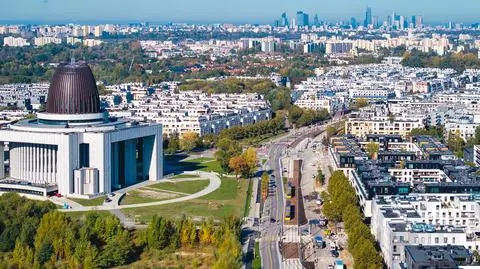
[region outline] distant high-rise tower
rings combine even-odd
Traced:
[[[366,27],[372,24],[372,10],[369,6],[368,8],[367,6],[365,15],[364,26]]]
[[[313,21],[313,25],[317,27],[321,26],[320,25],[319,18],[318,19],[318,14],[315,14]]]
[[[309,26],[309,18],[308,14],[307,14],[302,11],[298,11],[296,15],[296,20],[297,26]]]
[[[411,22],[414,28],[417,26],[417,20],[416,16],[412,16],[411,18]]]
[[[422,27],[423,25],[423,17],[421,16],[416,16],[416,22],[415,27]]]
[[[374,28],[378,28],[379,26],[379,21],[378,16],[373,16],[372,19],[372,24]]]
[[[402,29],[402,31],[405,27],[406,20],[405,20],[404,16],[400,16],[399,21],[399,29]]]
[[[355,18],[353,16],[350,21],[351,27],[355,29],[356,27],[357,29],[357,22]]]
[[[285,12],[283,13],[282,14],[280,21],[280,26],[284,27],[289,25],[288,19],[286,14]]]

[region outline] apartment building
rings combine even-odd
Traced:
[[[420,194],[405,196],[390,196],[378,197],[373,200],[372,205],[371,232],[378,242],[388,268],[398,268],[399,262],[406,262],[405,247],[413,245],[444,246],[451,245],[463,246],[470,251],[479,250],[480,240],[479,234],[480,197],[472,194]]]

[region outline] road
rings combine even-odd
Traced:
[[[280,159],[284,153],[286,153],[289,146],[294,147],[306,139],[316,137],[325,130],[325,126],[329,124],[338,122],[341,117],[336,116],[325,124],[301,128],[292,132],[288,135],[271,142],[268,154],[269,158],[266,164],[267,171],[272,171],[271,175],[274,177],[276,187],[274,193],[267,198],[264,204],[261,225],[261,232],[260,249],[262,261],[262,268],[271,269],[283,268],[282,257],[279,248],[279,240],[283,232],[283,226],[284,200],[282,173],[280,165]],[[269,220],[274,218],[275,222]]]
[[[269,158],[267,164],[267,169],[272,171],[271,175],[275,180],[275,192],[266,199],[264,206],[264,213],[262,217],[262,237],[260,241],[260,249],[262,260],[262,268],[281,268],[281,257],[278,243],[281,232],[282,234],[283,222],[284,201],[283,184],[281,174],[281,169],[279,165],[280,158],[282,154],[286,149],[288,145],[284,142],[280,141],[271,145],[269,152]],[[275,222],[271,222],[271,218],[275,220]]]

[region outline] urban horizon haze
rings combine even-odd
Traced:
[[[372,8],[373,15],[378,16],[381,21],[393,12],[406,16],[417,15],[422,15],[426,23],[436,24],[451,21],[466,23],[478,22],[476,11],[480,9],[480,2],[473,0],[459,0],[454,2],[445,0],[406,0],[399,2],[394,2],[379,0],[344,0],[333,2],[322,1],[322,2],[304,0],[294,1],[283,1],[265,0],[261,1],[247,0],[229,0],[225,1],[213,0],[201,0],[164,1],[146,0],[104,0],[100,1],[92,0],[77,1],[69,0],[24,0],[8,1],[2,0],[2,8],[0,12],[0,22],[23,23],[68,23],[73,22],[84,23],[89,22],[104,23],[119,23],[139,21],[150,21],[156,23],[172,22],[205,23],[272,23],[282,12],[286,12],[292,18],[297,10],[301,10],[312,15],[317,14],[321,21],[333,21],[348,20],[352,17],[363,19],[366,6]]]

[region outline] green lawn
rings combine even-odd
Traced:
[[[64,213],[69,217],[73,219],[79,219],[86,215],[88,213],[92,211],[88,211],[72,212],[74,211],[70,212],[66,211]],[[108,211],[102,210],[96,210],[93,212],[97,213],[102,216],[106,216],[112,214]]]
[[[157,199],[150,197],[146,197],[142,195],[141,196],[141,192],[136,190],[132,190],[125,194],[120,201],[120,205],[138,204],[143,203],[154,202],[164,200],[166,199]]]
[[[166,167],[172,169],[168,171],[176,173],[187,171],[201,171],[210,172],[212,171],[218,173],[224,173],[219,164],[214,158],[201,157],[187,160],[182,159],[182,156],[174,156],[169,158],[165,158],[165,163]],[[176,178],[186,178],[186,175],[180,175]],[[187,176],[190,177],[195,177],[193,176]]]
[[[242,186],[245,187],[245,197],[248,186],[248,182],[245,180],[240,180],[240,184],[238,184],[236,179],[232,178],[225,178],[225,177],[221,179],[221,184],[219,188],[215,191],[211,193],[199,198],[199,199],[206,200],[229,200],[236,199],[240,191],[239,187],[242,188]]]
[[[99,206],[103,204],[105,199],[105,196],[101,196],[92,199],[88,199],[72,198],[68,198],[68,199],[73,201],[84,206]]]
[[[160,183],[148,186],[152,188],[171,191],[184,193],[191,194],[201,191],[209,185],[209,180],[201,179],[198,180],[188,181],[168,182]]]
[[[170,218],[179,218],[183,215],[194,217],[207,217],[215,219],[221,219],[233,215],[240,218],[243,216],[244,212],[245,200],[247,195],[248,181],[242,179],[238,185],[236,179],[226,179],[224,178],[219,189],[207,195],[200,198],[178,203],[155,206],[124,209],[121,210],[129,217],[133,218],[138,217],[137,220],[144,222],[149,222],[152,216],[156,214]]]
[[[184,179],[195,178],[199,178],[199,175],[193,174],[189,175],[191,174],[178,174],[180,175],[176,175],[170,178],[171,179]]]
[[[258,241],[256,242],[255,243],[254,254],[254,258],[252,262],[252,265],[253,269],[261,269],[261,260],[259,246],[259,241]]]
[[[197,170],[208,172],[224,173],[223,172],[219,162],[212,158],[208,158],[202,157],[204,158],[199,158],[188,160],[180,163],[186,164],[184,165],[188,166],[192,166],[197,167],[196,171]]]

